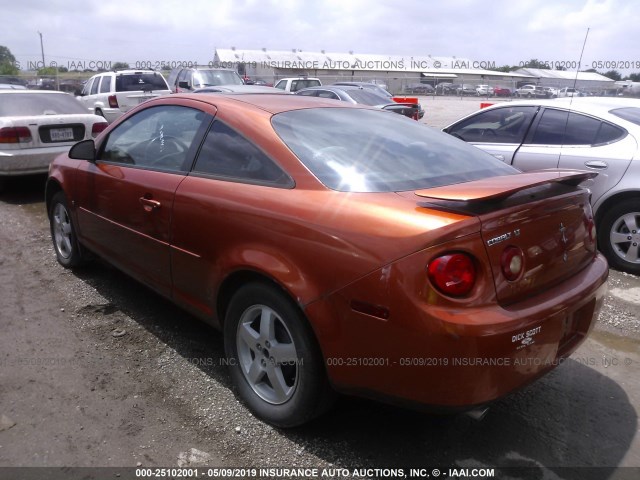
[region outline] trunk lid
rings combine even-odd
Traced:
[[[552,170],[505,176],[418,191],[416,195],[430,202],[430,207],[477,215],[481,223],[481,234],[493,277],[499,304],[508,305],[545,290],[552,288],[582,269],[593,260],[596,250],[593,220],[588,191],[575,185],[596,175],[590,172]],[[507,247],[515,247],[521,250],[524,261],[522,273],[514,280],[508,280],[504,273],[504,254]]]

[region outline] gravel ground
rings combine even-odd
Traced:
[[[640,442],[637,417],[640,400],[640,278],[612,271],[607,298],[599,323],[591,336],[569,361],[539,381],[494,405],[482,423],[465,416],[437,417],[352,398],[342,398],[334,410],[306,427],[282,431],[260,422],[236,399],[225,367],[221,365],[224,355],[221,335],[101,261],[75,273],[63,269],[55,262],[42,200],[43,178],[14,182],[0,200],[0,268],[0,297],[3,301],[0,320],[0,478],[17,478],[6,467],[31,466],[63,467],[184,466],[359,468],[429,467],[440,468],[528,467],[532,478],[610,478],[616,466],[640,467]],[[429,97],[421,99],[427,112],[424,122],[438,128],[479,107],[478,99],[440,100]],[[602,468],[594,471],[565,470],[561,467],[596,467]]]

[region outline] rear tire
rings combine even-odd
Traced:
[[[627,199],[609,209],[602,219],[598,228],[598,240],[600,249],[607,259],[611,267],[623,271],[634,274],[640,274],[640,199]]]
[[[64,192],[61,191],[55,194],[52,199],[49,211],[49,217],[51,234],[55,252],[58,261],[64,268],[70,268],[78,266],[84,263],[86,259],[77,239],[76,232],[69,210]]]
[[[328,382],[323,358],[312,331],[301,311],[286,295],[275,286],[262,283],[251,283],[238,290],[231,300],[226,314],[224,326],[225,351],[229,362],[231,376],[240,397],[254,414],[265,421],[279,427],[294,427],[308,422],[328,409],[333,402],[334,394]]]

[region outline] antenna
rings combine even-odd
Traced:
[[[580,56],[576,73],[574,80],[573,89],[574,87],[574,96],[577,83],[578,76],[580,71],[582,59],[590,29],[588,26],[587,30],[583,44],[582,50]],[[569,103],[572,104],[573,98],[573,94]]]
[[[576,88],[578,76],[579,72],[580,72],[581,64],[590,28],[588,26],[583,45],[582,50],[580,56],[576,73],[574,80],[572,97],[570,97],[566,120],[565,122],[560,153],[558,159],[557,167],[559,167],[562,159],[562,147],[564,147],[564,140],[568,129],[569,119],[571,115],[571,110],[573,99],[576,94]]]

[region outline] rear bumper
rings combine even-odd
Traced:
[[[59,155],[66,153],[71,149],[71,144],[64,146],[55,146],[38,148],[14,150],[0,150],[0,176],[10,176],[43,173],[47,173],[50,162]]]
[[[507,308],[494,304],[458,310],[426,304],[423,298],[412,295],[404,285],[394,288],[385,287],[388,295],[402,295],[400,302],[373,299],[376,305],[390,305],[388,319],[377,318],[350,309],[351,300],[361,298],[362,292],[376,292],[371,280],[382,277],[381,272],[376,272],[346,289],[308,306],[306,312],[318,336],[325,358],[330,379],[337,390],[404,404],[428,406],[435,409],[462,410],[493,401],[533,381],[561,364],[584,340],[594,325],[606,294],[607,262],[598,254],[587,268],[555,288]]]

